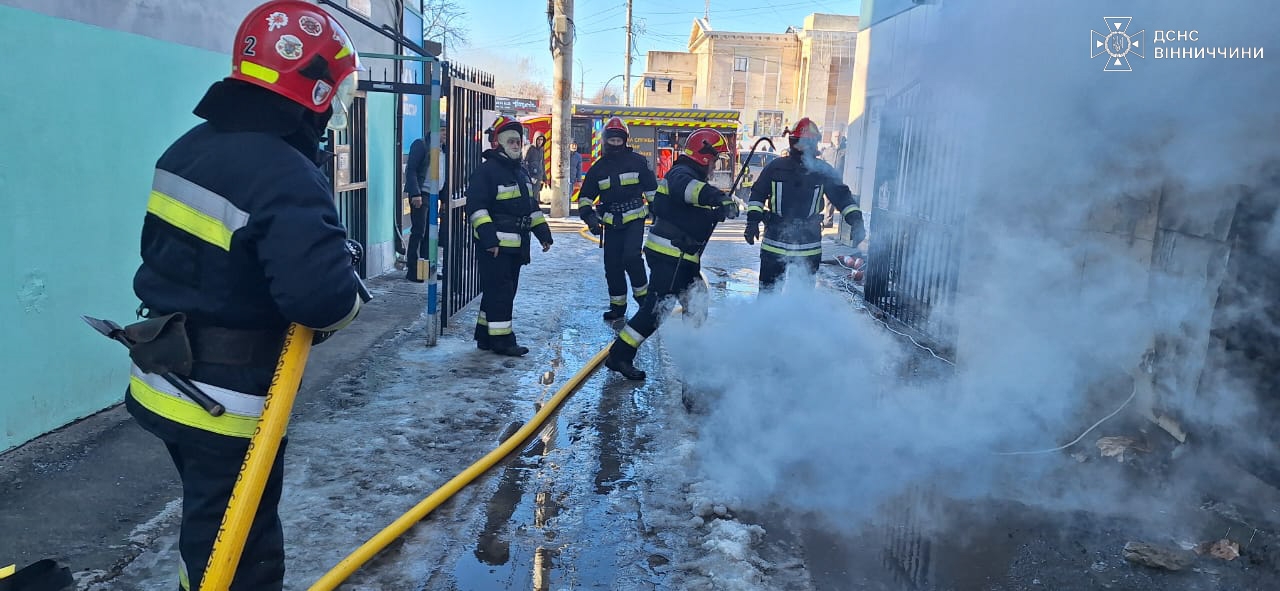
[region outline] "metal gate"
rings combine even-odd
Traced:
[[[959,260],[959,241],[967,192],[963,185],[963,155],[953,134],[937,133],[940,122],[918,84],[887,100],[881,121],[871,217],[872,232],[865,292],[866,301],[900,322],[906,328],[944,348],[954,347],[955,327],[948,317],[956,294]]]
[[[452,64],[445,64],[442,91],[447,98],[444,129],[447,160],[447,173],[440,217],[440,243],[443,249],[443,275],[441,329],[445,327],[452,317],[481,295],[473,237],[466,209],[466,183],[481,161],[482,153],[487,145],[483,136],[484,112],[496,108],[493,75],[481,71]]]
[[[368,181],[366,99],[358,96],[352,103],[348,128],[337,132],[329,131],[329,148],[332,153],[330,178],[340,219],[348,233],[348,237],[357,241],[368,251]],[[359,263],[357,270],[361,278],[367,277],[367,257]]]

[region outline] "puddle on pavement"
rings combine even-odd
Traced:
[[[470,552],[463,555],[453,569],[455,588],[461,591],[489,591],[519,589],[608,588],[618,582],[621,549],[608,533],[619,527],[637,527],[639,506],[629,502],[618,503],[618,495],[634,495],[635,478],[633,455],[644,443],[635,430],[640,420],[647,421],[660,397],[674,394],[662,391],[663,379],[652,379],[643,383],[626,382],[602,369],[591,375],[580,390],[549,418],[546,426],[522,446],[519,455],[503,462],[497,487],[485,508],[484,526]],[[610,335],[599,330],[598,312],[592,308],[577,312],[562,333],[563,341],[554,344],[551,362],[513,397],[522,400],[548,400],[565,380],[609,341]],[[581,482],[597,494],[571,501],[588,505],[575,507],[581,523],[575,518],[573,540],[560,534],[555,519],[568,499],[552,498],[571,481]],[[581,444],[584,436],[595,443],[595,464],[556,463],[553,470],[547,468],[548,454],[557,449]],[[644,548],[627,547],[625,552],[641,552],[650,558],[638,584],[647,589],[659,584],[666,566],[663,549],[653,546],[654,542],[643,542]],[[717,300],[729,293],[754,296],[754,284],[735,279],[711,290]],[[642,360],[653,365],[659,352],[651,348],[642,351]],[[579,334],[579,327],[590,327],[590,341]],[[635,511],[616,507],[635,505]]]

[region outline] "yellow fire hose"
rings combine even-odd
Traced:
[[[240,473],[234,486],[200,586],[200,591],[228,591],[242,554],[245,542],[260,502],[263,490],[286,430],[295,398],[298,391],[313,339],[313,330],[297,324],[291,324],[286,334],[274,377],[264,401],[264,408],[257,427],[250,441]]]
[[[514,450],[523,442],[533,435],[568,396],[572,394],[603,361],[607,356],[609,348],[605,347],[593,357],[557,391],[555,395],[520,429],[496,448],[449,481],[345,558],[310,587],[308,591],[330,591],[334,589],[398,537],[424,518],[433,510]]]

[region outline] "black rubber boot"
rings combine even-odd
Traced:
[[[625,318],[627,309],[626,305],[620,306],[611,305],[608,311],[604,312],[603,319],[609,321],[617,320]]]
[[[502,356],[519,357],[523,356],[530,351],[527,347],[515,345],[508,345],[510,346],[497,347],[490,349],[495,353]]]
[[[476,340],[476,348],[481,351],[490,351],[491,347],[490,343],[486,340]]]
[[[605,360],[605,366],[610,370],[617,372],[627,379],[637,381],[645,380],[647,375],[644,371],[634,367],[633,362],[615,358],[611,356]]]

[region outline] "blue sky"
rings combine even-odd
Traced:
[[[473,0],[466,2],[469,42],[468,47],[449,49],[450,59],[488,70],[501,77],[504,68],[526,57],[530,58],[550,87],[553,65],[548,46],[545,0]],[[623,72],[625,57],[625,2],[621,0],[576,0],[575,19],[578,34],[575,48],[574,87],[576,94],[580,82],[585,81],[585,93],[590,97],[608,79]],[[714,29],[760,32],[783,32],[788,25],[802,25],[804,17],[813,12],[857,15],[861,0],[711,0],[711,22]],[[633,0],[633,16],[637,29],[645,28],[636,40],[636,52],[632,67],[633,85],[645,66],[645,53],[650,50],[685,51],[693,20],[704,15],[705,0]]]

